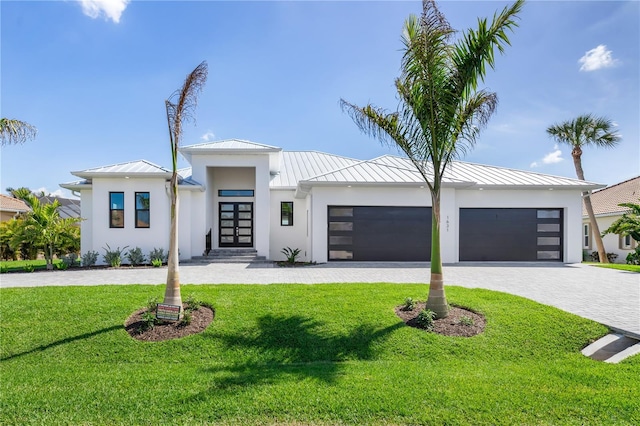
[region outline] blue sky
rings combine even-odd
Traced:
[[[396,151],[362,134],[338,105],[340,97],[363,106],[368,102],[393,110],[397,104],[393,82],[399,73],[402,25],[408,14],[420,14],[421,2],[344,1],[322,2],[289,1],[235,2],[209,1],[1,1],[1,116],[27,121],[38,128],[37,138],[22,145],[1,148],[1,188],[26,186],[34,190],[59,191],[58,184],[77,179],[69,172],[142,158],[169,168],[170,158],[164,100],[180,87],[186,75],[204,59],[209,63],[209,77],[196,112],[197,123],[186,126],[183,145],[229,138],[244,139],[292,150],[316,150],[365,160]],[[575,171],[568,146],[556,146],[546,133],[547,126],[588,112],[614,120],[624,140],[613,150],[587,149],[582,156],[586,179],[610,185],[640,174],[640,2],[634,1],[529,1],[520,15],[520,25],[510,37],[512,45],[498,60],[495,71],[490,71],[483,86],[499,94],[499,109],[464,160],[575,178]],[[443,1],[438,4],[453,27],[460,30],[476,26],[477,17],[490,17],[509,3],[493,1]]]

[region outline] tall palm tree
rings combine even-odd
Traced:
[[[390,113],[371,104],[360,107],[341,99],[342,111],[347,111],[361,131],[401,150],[417,168],[430,190],[432,206],[431,274],[427,306],[440,318],[448,316],[448,307],[444,287],[440,242],[440,194],[443,176],[450,162],[473,146],[481,128],[486,124],[497,106],[497,94],[483,90],[477,90],[478,81],[484,79],[487,65],[494,68],[494,48],[503,53],[505,46],[510,45],[506,32],[517,26],[516,18],[523,5],[523,0],[519,0],[507,7],[488,25],[486,19],[479,19],[477,30],[469,29],[454,41],[455,32],[432,0],[424,0],[421,18],[411,15],[405,22],[402,39],[404,45],[400,76],[395,82],[399,100],[398,110]]]
[[[2,146],[9,144],[16,144],[25,142],[27,140],[35,138],[37,132],[37,128],[27,123],[19,120],[3,118],[0,118],[0,142]]]
[[[182,137],[184,123],[195,118],[193,114],[197,105],[197,96],[202,90],[207,78],[208,68],[206,61],[203,61],[187,76],[182,87],[171,95],[165,102],[170,141],[172,160],[172,176],[170,182],[170,189],[171,205],[170,216],[171,220],[169,246],[167,279],[167,283],[164,298],[164,303],[174,305],[182,306],[182,302],[180,290],[178,236],[178,175],[177,171],[178,151]]]
[[[549,126],[546,131],[556,142],[569,145],[572,149],[571,155],[572,155],[577,177],[581,180],[585,180],[581,159],[583,151],[583,147],[592,146],[606,148],[611,148],[616,146],[621,139],[620,135],[615,131],[613,122],[607,118],[594,116],[591,114],[585,114],[571,120]],[[599,259],[601,263],[609,263],[602,240],[597,222],[594,214],[589,192],[582,192],[585,209],[587,212],[592,230],[593,237],[596,243]]]

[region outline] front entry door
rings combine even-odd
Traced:
[[[253,247],[253,203],[246,203],[242,202],[230,203],[219,203],[219,247]]]

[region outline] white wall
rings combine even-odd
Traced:
[[[635,250],[634,248],[626,249],[620,248],[620,236],[616,234],[607,234],[602,238],[606,253],[614,253],[618,255],[614,262],[620,264],[625,264],[627,255]],[[616,216],[608,216],[596,217],[599,229],[601,233],[607,229],[616,220],[622,216],[618,215]],[[589,255],[594,251],[597,251],[597,247],[593,238],[593,228],[591,231],[591,248],[587,250]],[[588,218],[583,218],[582,223],[589,223]],[[632,247],[635,247],[634,243],[632,238]]]
[[[81,255],[89,251],[93,250],[93,210],[92,206],[93,206],[92,190],[80,190],[81,202],[81,218],[83,219],[81,223]]]
[[[294,249],[299,248],[301,251],[298,261],[307,261],[311,258],[308,252],[307,237],[307,199],[295,199],[295,190],[271,190],[271,210],[270,217],[271,235],[270,242],[269,259],[276,261],[286,260],[286,256],[280,252],[285,246]],[[293,202],[293,226],[281,226],[281,202]]]
[[[146,257],[153,248],[164,248],[167,252],[169,245],[170,207],[170,201],[166,191],[164,178],[93,178],[92,191],[83,191],[82,207],[84,216],[85,203],[84,192],[88,195],[89,205],[92,210],[92,219],[86,229],[91,229],[90,236],[84,242],[89,245],[81,247],[83,253],[90,250],[99,252],[98,264],[104,264],[103,256],[107,243],[113,250],[130,246],[122,253],[139,246]],[[109,228],[109,192],[124,192],[124,228]],[[150,192],[150,228],[135,228],[135,192]],[[123,263],[127,262],[123,255]],[[81,231],[85,232],[85,226]]]

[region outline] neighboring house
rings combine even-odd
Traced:
[[[613,222],[622,217],[623,213],[628,212],[629,208],[618,206],[622,203],[632,203],[636,204],[640,203],[640,176],[628,180],[605,188],[592,193],[590,197],[600,232],[604,232]],[[626,263],[626,257],[630,252],[634,250],[637,244],[630,236],[622,236],[614,234],[608,234],[603,237],[603,243],[607,253],[614,253],[618,255],[614,263]],[[583,249],[590,253],[597,250],[595,244],[592,240],[592,231],[588,216],[583,205],[582,234],[582,241]]]
[[[180,171],[179,194],[179,248],[182,261],[201,255],[211,249],[249,248],[271,260],[283,260],[282,248],[300,248],[302,260],[319,262],[336,261],[425,261],[430,259],[431,221],[431,200],[429,190],[409,159],[390,155],[364,161],[313,151],[284,151],[280,148],[241,140],[225,140],[182,147],[180,151],[192,167]],[[470,261],[534,261],[581,262],[582,248],[579,242],[581,215],[581,192],[605,186],[575,179],[457,161],[446,172],[441,193],[441,223],[442,259],[447,263]],[[82,218],[82,253],[92,250],[102,252],[102,247],[139,247],[146,253],[155,248],[168,248],[170,216],[168,186],[170,171],[145,160],[71,172],[82,180],[60,185],[81,194]]]
[[[20,214],[30,210],[29,206],[23,201],[6,195],[0,194],[0,222],[4,222],[16,217]]]
[[[60,217],[64,219],[69,218],[81,218],[81,207],[79,199],[64,198],[51,195],[47,195],[43,196],[37,196],[41,204],[50,204],[57,200],[59,203],[58,211],[60,215]]]

